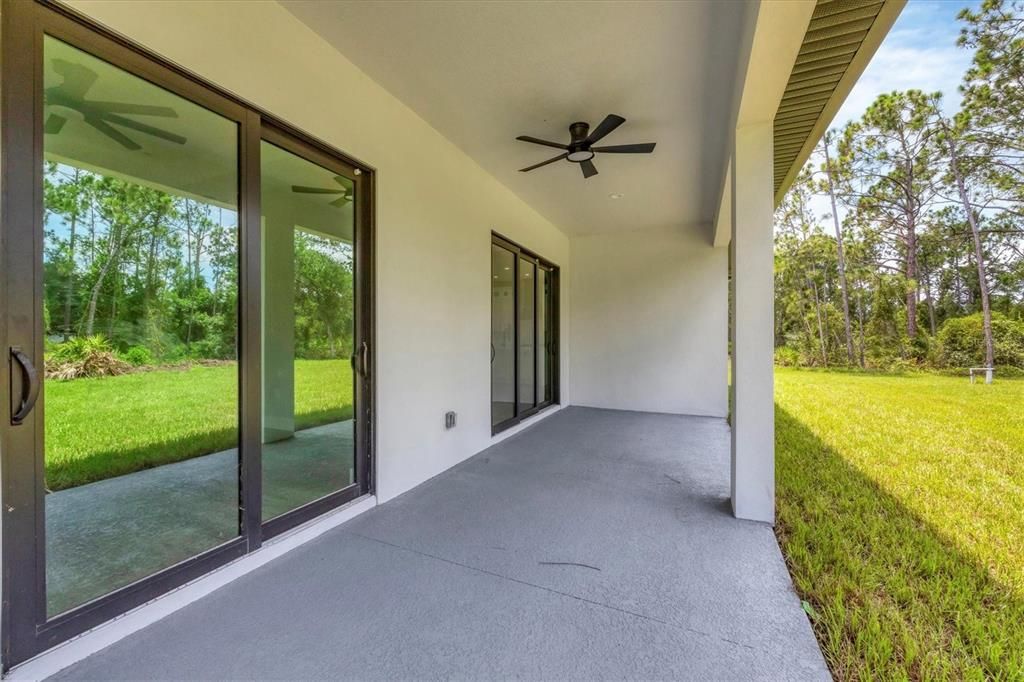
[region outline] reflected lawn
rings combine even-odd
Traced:
[[[197,366],[188,369],[160,370],[120,376],[46,383],[46,479],[48,489],[59,490],[237,446],[237,367],[233,365]],[[347,360],[296,360],[296,428],[303,428],[352,418],[352,371]]]

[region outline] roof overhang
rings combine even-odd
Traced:
[[[907,0],[818,0],[774,119],[774,198],[777,206],[838,111],[900,13]]]
[[[736,81],[739,89],[734,98],[736,129],[755,123],[773,122],[773,188],[775,206],[779,203],[828,127],[900,13],[907,0],[795,0],[788,2],[760,2],[748,26],[747,51],[741,58],[741,69]],[[731,234],[731,166],[728,162],[720,186],[718,207],[712,226],[712,244],[717,247],[728,246]],[[730,159],[734,136],[727,150]]]

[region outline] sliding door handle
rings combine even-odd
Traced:
[[[38,373],[30,358],[18,347],[11,347],[10,352],[12,360],[18,364],[22,373],[22,386],[20,403],[12,413],[11,418],[12,425],[20,425],[32,410],[38,398],[41,386]]]
[[[363,378],[367,378],[369,373],[368,344],[364,341],[360,343],[359,356],[359,360],[358,365],[355,369]]]

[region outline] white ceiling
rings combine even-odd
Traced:
[[[400,2],[328,2],[321,0],[284,0],[283,5],[534,208],[568,233],[581,234],[618,230],[684,226],[704,230],[713,218],[723,167],[723,156],[745,3],[696,0],[625,2],[476,2],[446,1]],[[516,141],[517,134],[568,142],[568,124],[581,119],[595,126],[609,113],[622,114],[628,121],[601,142],[606,145],[654,141],[658,145],[652,155],[599,155],[594,160],[600,174],[586,181],[577,165],[563,160],[524,174],[516,170],[557,155],[559,150]],[[609,197],[613,192],[625,195],[616,201]]]

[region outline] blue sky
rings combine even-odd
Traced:
[[[919,89],[927,92],[942,91],[944,114],[952,116],[962,103],[958,88],[963,74],[971,63],[972,50],[956,46],[961,24],[955,17],[963,7],[977,8],[981,0],[910,0],[831,123],[833,129],[840,130],[851,120],[858,119],[872,102],[881,94],[896,90]],[[831,207],[826,196],[816,195],[811,198],[811,209],[816,216],[826,217],[831,215]],[[823,162],[816,150],[807,162],[817,169]],[[847,212],[841,204],[838,211],[841,221]]]
[[[956,45],[961,23],[955,18],[963,7],[975,8],[981,3],[964,0],[910,0],[833,121],[832,127],[841,128],[848,121],[859,117],[871,102],[881,93],[912,88],[943,92],[945,114],[955,113],[960,103],[958,88],[962,74],[970,64],[971,50]]]

